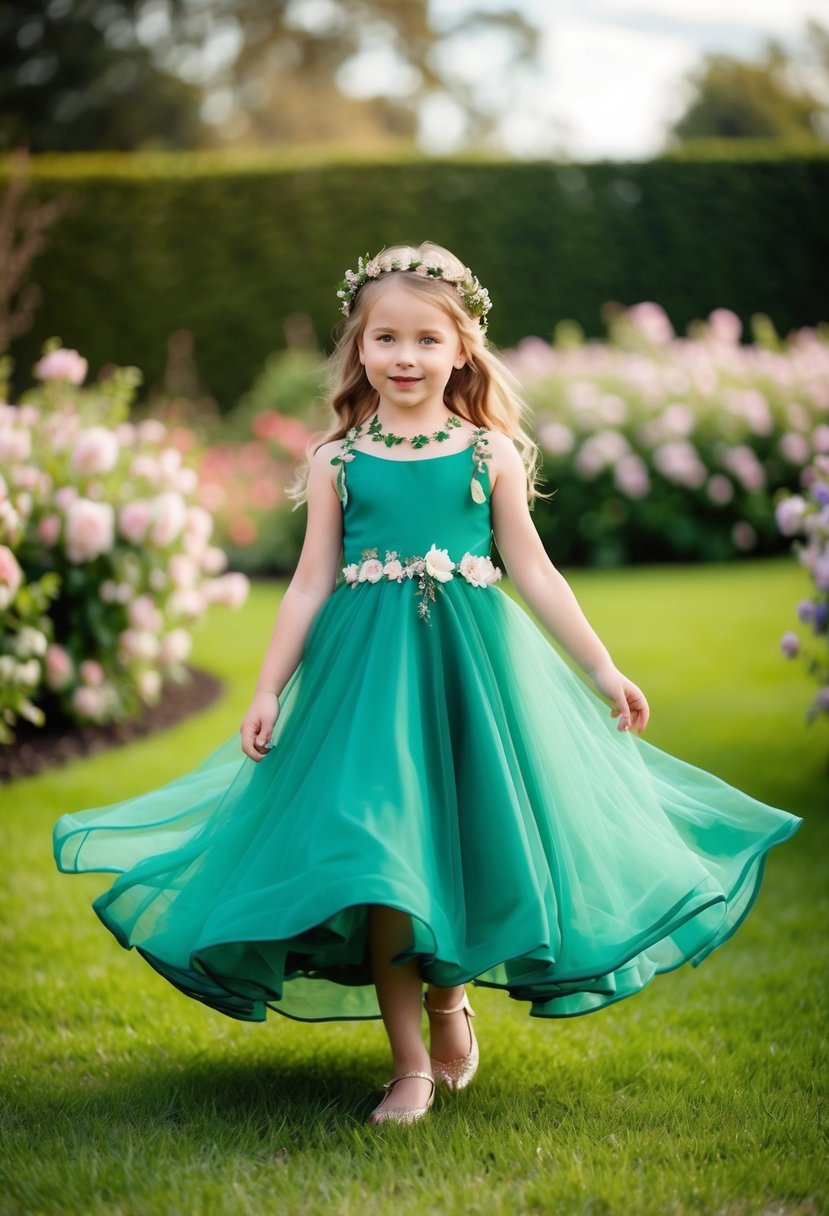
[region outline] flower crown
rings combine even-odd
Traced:
[[[407,262],[382,254],[372,257],[368,254],[358,257],[357,271],[347,270],[337,292],[343,315],[349,316],[355,299],[361,288],[369,281],[394,271],[411,271],[422,277],[440,279],[455,286],[469,313],[478,320],[483,331],[487,329],[487,316],[492,306],[488,292],[467,267],[457,271],[449,269],[438,260],[413,258]]]

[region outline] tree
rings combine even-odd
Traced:
[[[683,141],[700,138],[749,138],[753,137],[829,139],[827,108],[829,104],[829,31],[815,23],[809,23],[806,51],[796,58],[775,41],[767,43],[760,61],[747,61],[723,55],[707,55],[701,66],[687,78],[693,94],[685,112],[673,126],[671,132],[674,140]]]
[[[7,148],[25,141],[34,151],[244,144],[254,146],[318,143],[414,142],[426,107],[436,102],[454,111],[462,145],[490,139],[521,68],[533,64],[539,32],[507,4],[460,7],[437,26],[431,22],[429,0],[177,0],[10,0],[0,3],[0,39],[9,52],[0,71],[0,139]],[[497,43],[498,108],[477,63],[467,53],[466,72],[459,70],[460,53],[483,35]]]
[[[5,50],[0,75],[0,142],[6,149],[24,143],[34,152],[55,151],[72,152],[98,148],[186,147],[199,137],[198,91],[156,66],[151,53],[135,36],[135,17],[140,5],[128,0],[6,0],[0,6],[0,42]]]

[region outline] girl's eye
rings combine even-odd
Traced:
[[[384,334],[379,336],[378,341],[385,343],[385,342],[393,340],[390,334]]]
[[[437,339],[429,336],[424,336],[422,341],[436,345]]]

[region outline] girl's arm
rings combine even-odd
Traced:
[[[278,697],[299,663],[307,635],[318,611],[334,589],[342,545],[342,515],[340,501],[335,490],[330,465],[331,451],[339,444],[324,444],[311,458],[308,479],[306,532],[297,567],[279,606],[272,634],[259,672],[254,699],[241,724],[242,751],[257,762],[266,752],[279,711]]]
[[[614,704],[611,716],[619,718],[618,729],[643,731],[650,716],[647,701],[640,689],[617,670],[607,650],[585,617],[569,585],[549,559],[531,518],[527,503],[525,469],[519,453],[508,436],[490,434],[495,455],[491,502],[493,526],[496,542],[510,578],[522,597],[556,640],[589,676],[599,692]]]

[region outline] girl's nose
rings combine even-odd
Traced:
[[[407,353],[400,351],[397,355],[397,363],[401,366],[410,367],[413,365],[414,361],[413,357]]]

